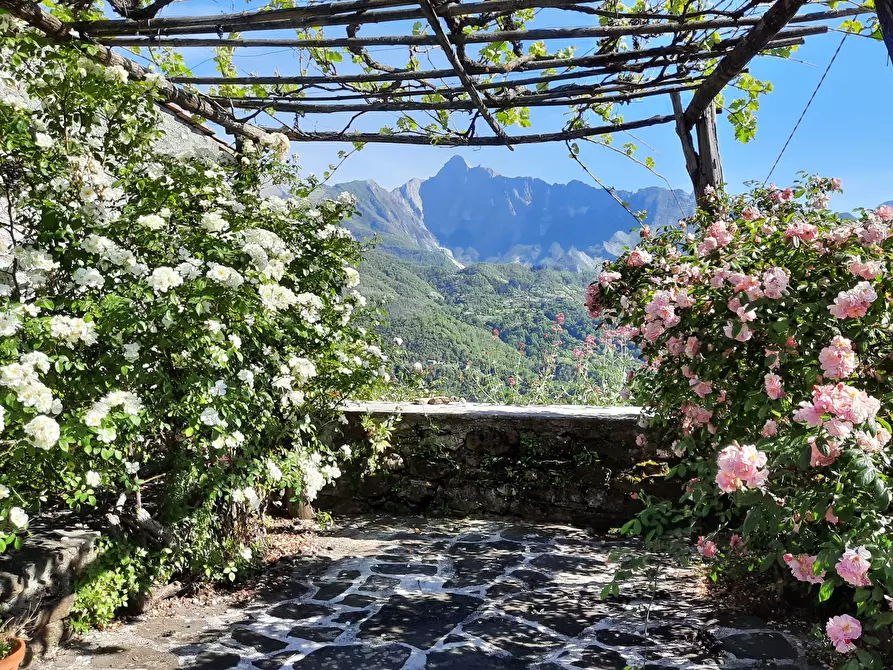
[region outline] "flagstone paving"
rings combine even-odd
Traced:
[[[568,526],[527,526],[510,520],[425,520],[365,516],[349,521],[322,540],[335,550],[328,557],[295,561],[287,578],[238,607],[187,608],[166,617],[147,618],[114,631],[93,634],[37,667],[41,670],[59,670],[63,668],[233,670],[522,670],[569,670],[790,668],[816,670],[821,667],[807,661],[805,639],[752,617],[721,612],[701,594],[694,569],[666,568],[654,584],[630,582],[620,597],[603,601],[599,595],[615,569],[609,555],[620,545]]]

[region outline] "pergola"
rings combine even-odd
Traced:
[[[375,142],[453,146],[501,146],[554,141],[571,141],[662,124],[674,124],[697,196],[723,180],[716,138],[716,97],[760,55],[784,56],[808,37],[828,32],[833,21],[876,12],[859,4],[835,8],[805,0],[732,0],[639,2],[637,12],[624,9],[614,0],[327,0],[290,8],[202,16],[158,17],[173,0],[155,0],[146,7],[133,0],[110,0],[120,17],[64,22],[29,0],[0,0],[0,6],[45,33],[50,40],[89,44],[102,63],[123,66],[133,79],[144,79],[149,71],[126,55],[126,48],[149,47],[240,49],[292,48],[307,55],[318,72],[301,71],[272,76],[175,76],[163,80],[159,89],[166,100],[239,136],[258,139],[268,132],[282,132],[293,142]],[[571,118],[560,128],[536,134],[508,134],[505,114],[547,106],[568,108]],[[655,96],[670,96],[674,113],[630,120],[617,113],[626,103]],[[525,22],[542,9],[588,21],[573,27],[526,27]],[[404,119],[398,129],[384,127],[376,132],[352,130],[354,120],[384,114]],[[343,130],[304,130],[303,121],[341,113],[353,115]],[[405,47],[410,57],[404,67],[375,60],[375,47]],[[595,46],[586,55],[549,50],[550,43],[589,39]],[[876,10],[882,21],[893,14],[893,0],[878,0]],[[354,63],[348,71],[338,71],[333,53],[346,53]],[[423,52],[432,62],[431,51],[445,66],[424,68],[418,55]],[[249,122],[266,112],[279,124],[265,127]],[[295,37],[255,37],[256,33],[295,31]],[[436,121],[421,128],[413,114],[427,114]],[[451,128],[448,119],[467,117],[462,129]],[[417,20],[413,30],[387,30],[391,26],[404,27]],[[344,35],[333,36],[323,30],[344,30]],[[383,34],[365,35],[372,26]]]

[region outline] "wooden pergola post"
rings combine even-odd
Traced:
[[[893,61],[893,0],[875,0],[875,6],[883,37],[891,61]]]
[[[698,204],[703,204],[709,187],[715,189],[725,184],[718,141],[716,106],[714,102],[710,103],[704,112],[695,123],[695,130],[697,137],[697,149],[690,131],[685,122],[680,92],[671,92],[671,96],[676,120],[676,130],[681,142],[687,170],[691,179]]]

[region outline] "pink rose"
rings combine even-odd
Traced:
[[[839,178],[831,178],[831,189],[835,191],[842,191],[842,180]]]
[[[867,280],[874,280],[885,272],[885,263],[880,260],[862,262],[860,257],[856,257],[847,266],[848,271],[853,274]]]
[[[857,356],[852,347],[850,340],[838,335],[833,338],[830,345],[822,349],[819,355],[819,360],[825,376],[831,379],[839,379],[848,377],[853,374],[859,364]]]
[[[620,272],[606,271],[599,274],[598,279],[599,283],[604,287],[608,287],[611,283],[622,278]]]
[[[700,536],[698,542],[697,547],[698,553],[707,558],[714,558],[718,553],[717,545],[712,541],[706,540],[704,536]]]
[[[762,278],[766,297],[772,299],[780,299],[788,287],[789,281],[788,272],[784,269],[776,267],[772,267],[763,272]]]
[[[730,322],[724,326],[724,332],[727,337],[734,339],[739,342],[746,342],[752,338],[752,332],[746,323],[740,323],[740,329],[737,335],[734,335],[734,325]]]
[[[821,574],[815,574],[814,569],[814,564],[818,556],[809,556],[804,554],[794,557],[789,554],[785,554],[785,561],[788,565],[794,577],[800,581],[817,584],[822,584],[827,571],[822,571]]]
[[[631,267],[639,267],[652,263],[653,257],[649,252],[637,246],[631,253],[627,261],[627,265]]]
[[[817,438],[811,437],[807,439],[811,447],[810,467],[824,467],[833,464],[839,456],[841,452],[840,444],[828,439],[827,443],[829,448],[829,452],[827,456],[822,453],[818,448],[817,443]]]
[[[829,618],[826,627],[826,632],[833,645],[838,653],[846,653],[854,651],[856,648],[852,642],[860,637],[862,633],[862,627],[860,621],[847,614]]]
[[[647,437],[644,434],[640,433],[636,437],[636,442],[637,446],[644,447],[648,445]]]
[[[691,336],[687,338],[684,351],[685,355],[690,358],[695,358],[700,351],[700,342],[697,337]]]
[[[872,582],[867,578],[867,574],[871,567],[870,561],[871,555],[869,551],[863,546],[853,549],[848,549],[841,557],[835,567],[836,571],[841,578],[848,583],[854,586],[859,587],[870,586]]]
[[[741,218],[748,221],[752,221],[760,217],[760,212],[758,208],[749,205],[743,209],[741,214]]]
[[[881,220],[886,222],[893,221],[893,208],[889,205],[882,205],[874,212]]]
[[[776,421],[771,419],[767,420],[761,432],[761,437],[765,438],[774,437],[777,433],[777,429],[778,425]]]
[[[769,398],[773,400],[777,400],[783,398],[785,395],[781,378],[779,375],[773,373],[769,373],[764,376],[764,384],[766,392]]]
[[[829,507],[826,512],[825,517],[826,521],[832,524],[837,524],[841,520],[835,515],[832,507]]]
[[[866,281],[861,281],[854,288],[840,292],[835,299],[833,304],[828,307],[832,315],[839,319],[852,318],[862,318],[867,312],[868,306],[878,298],[877,294],[871,285]]]

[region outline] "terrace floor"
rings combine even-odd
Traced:
[[[415,670],[625,669],[794,668],[800,670],[821,668],[806,661],[806,639],[750,616],[721,612],[704,594],[696,570],[666,567],[654,584],[643,580],[626,583],[621,597],[603,601],[599,594],[615,568],[608,556],[621,546],[573,527],[550,525],[526,525],[510,520],[432,520],[378,516],[351,519],[321,537],[319,556],[280,561],[266,585],[242,601],[186,605],[140,618],[116,629],[92,634],[60,651],[54,659],[30,666],[39,670],[82,668],[169,670],[180,667],[195,670]]]

